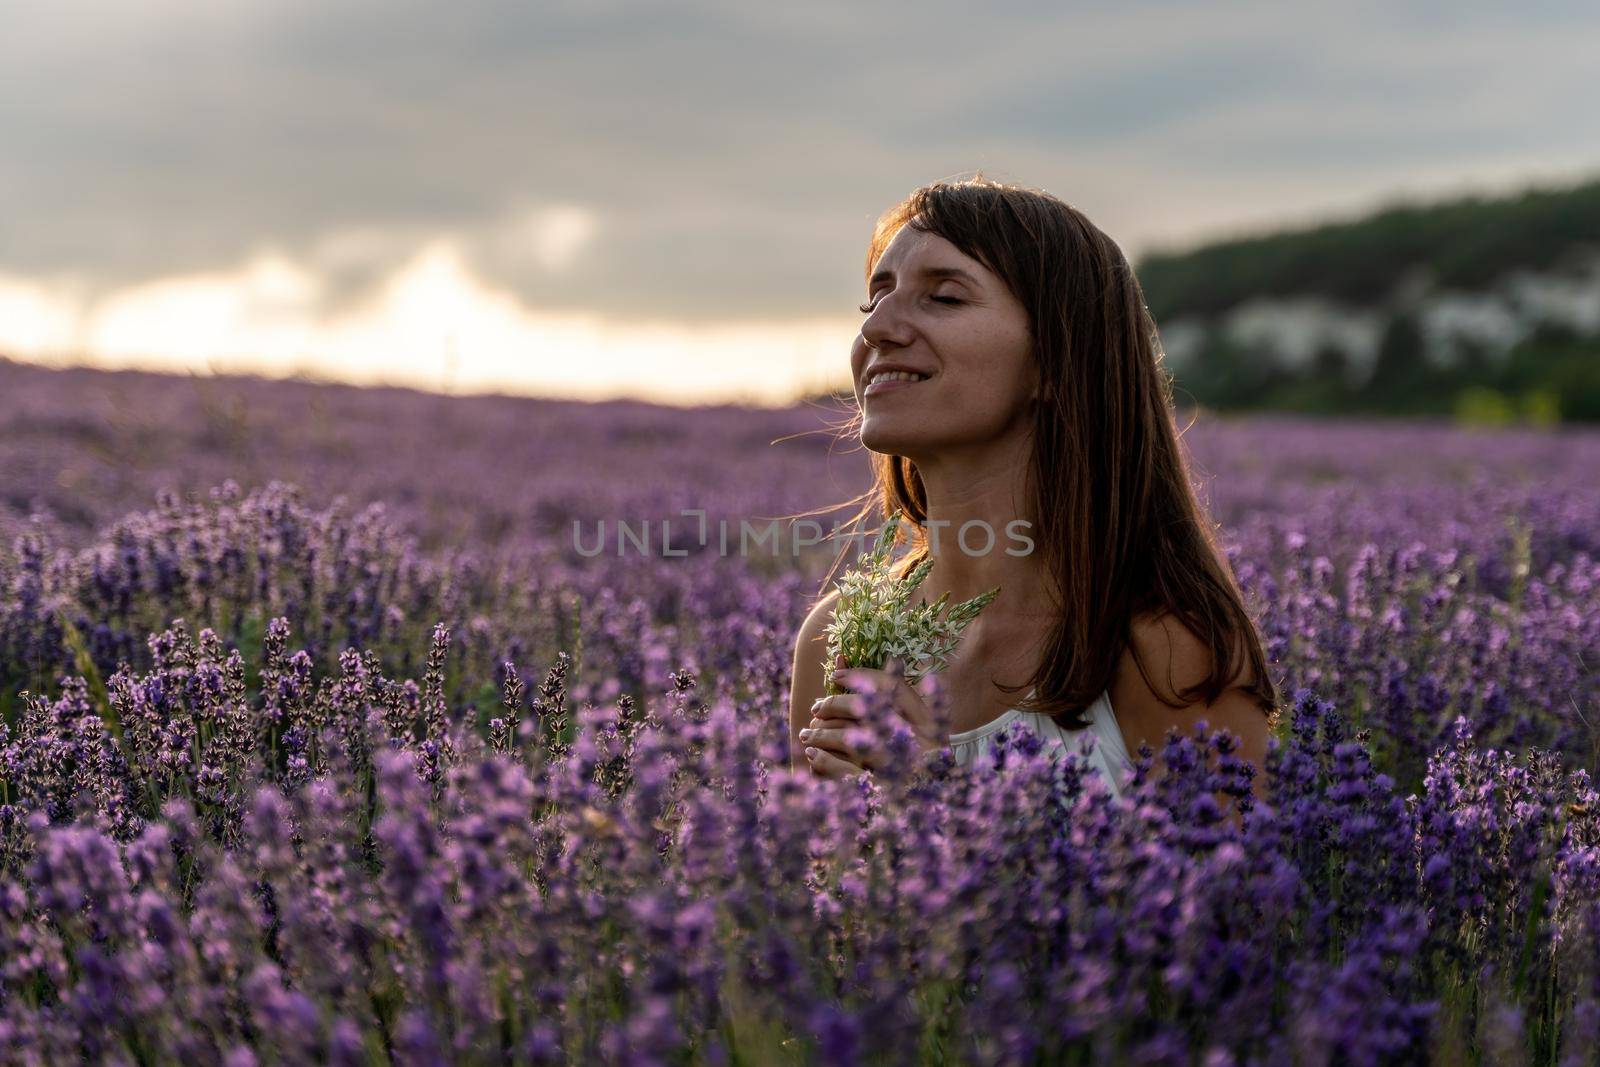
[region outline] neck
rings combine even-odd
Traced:
[[[1043,534],[1031,518],[1027,505],[1025,473],[1031,460],[1025,441],[1015,439],[1008,446],[990,450],[978,458],[944,455],[918,468],[926,496],[928,517],[925,532],[934,563],[918,589],[926,604],[949,592],[950,604],[967,600],[997,586],[1002,590],[986,612],[999,608],[998,615],[1052,615],[1040,546]]]

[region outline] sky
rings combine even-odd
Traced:
[[[311,377],[465,392],[775,404],[848,383],[850,342],[860,328],[864,256],[875,218],[921,183],[983,174],[1047,190],[1082,210],[1134,257],[1228,236],[1361,214],[1384,204],[1575,181],[1600,174],[1600,112],[1590,106],[1600,7],[1586,3],[1138,3],[617,2],[613,0],[422,3],[409,0],[7,1],[0,70],[0,355],[46,363]]]

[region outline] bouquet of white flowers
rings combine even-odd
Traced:
[[[933,559],[929,556],[900,579],[894,579],[885,562],[900,516],[891,516],[860,568],[846,571],[837,582],[840,594],[828,629],[828,655],[824,671],[825,691],[832,695],[843,691],[834,685],[835,664],[842,653],[849,668],[881,669],[892,656],[906,665],[905,680],[914,686],[924,676],[943,669],[967,624],[1000,593],[999,586],[944,611],[950,594],[943,594],[936,602],[908,608],[909,598],[932,567]]]

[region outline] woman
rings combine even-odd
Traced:
[[[926,602],[948,593],[954,603],[999,585],[1001,593],[969,626],[941,679],[952,699],[951,735],[938,737],[924,693],[897,685],[894,706],[930,751],[948,742],[958,761],[972,761],[1010,722],[1021,722],[1060,746],[1094,732],[1091,758],[1115,794],[1141,743],[1160,753],[1168,729],[1190,732],[1198,718],[1238,736],[1240,756],[1257,766],[1256,795],[1278,692],[1267,674],[1263,645],[1191,487],[1174,428],[1169,380],[1161,368],[1157,335],[1132,270],[1116,244],[1075,209],[1050,194],[984,178],[923,186],[879,218],[868,252],[866,319],[851,356],[860,440],[874,455],[875,484],[862,511],[905,516],[914,549],[900,564],[907,569],[931,553],[935,562],[920,588]],[[832,779],[880,768],[884,753],[863,750],[865,731],[845,731],[860,720],[863,685],[895,684],[886,670],[843,673],[846,694],[825,697],[821,679],[834,591],[815,605],[797,635],[790,709],[792,765]]]

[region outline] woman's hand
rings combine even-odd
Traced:
[[[814,773],[826,778],[845,778],[883,769],[891,755],[878,736],[887,737],[888,731],[876,731],[866,718],[870,694],[889,693],[897,720],[910,730],[919,752],[925,754],[940,749],[947,741],[924,692],[904,682],[903,664],[892,658],[882,670],[864,668],[844,669],[842,655],[836,665],[835,683],[849,692],[821,698],[813,704],[813,719],[799,735]]]

